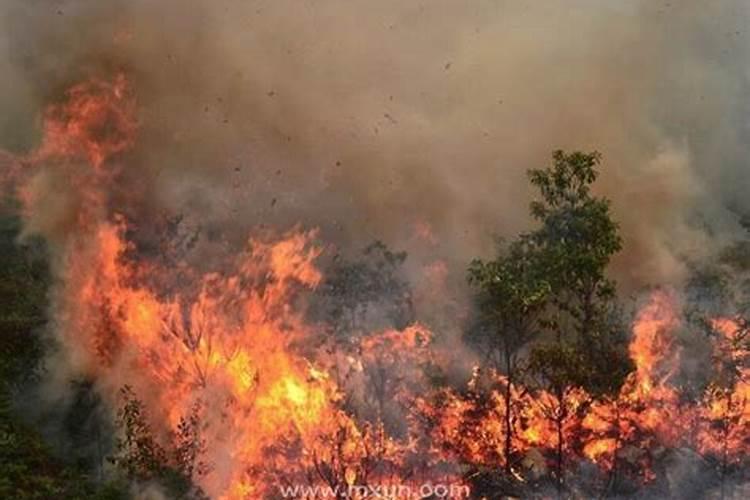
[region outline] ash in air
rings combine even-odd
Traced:
[[[707,5],[699,1],[606,3],[583,0],[545,2],[270,2],[84,1],[37,2],[10,0],[0,5],[0,111],[3,272],[0,277],[2,340],[0,429],[15,444],[0,452],[0,497],[123,498],[368,498],[377,490],[396,498],[449,498],[745,498],[750,492],[750,347],[748,343],[750,232],[747,105],[750,7],[740,0]]]

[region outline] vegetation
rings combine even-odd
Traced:
[[[204,493],[194,486],[194,479],[208,472],[209,468],[200,458],[206,443],[201,439],[200,416],[201,405],[195,405],[192,412],[180,421],[171,447],[165,448],[156,440],[148,422],[142,402],[137,399],[131,388],[126,386],[121,389],[123,404],[117,415],[117,423],[123,434],[117,444],[117,452],[111,459],[128,479],[142,483],[151,482],[157,483],[169,494],[170,498],[181,499],[199,499],[206,498]]]
[[[606,269],[612,256],[621,249],[622,243],[607,200],[592,194],[591,187],[598,175],[599,154],[555,151],[551,168],[529,171],[530,182],[538,189],[540,198],[531,203],[530,210],[539,227],[504,246],[494,260],[473,262],[469,269],[469,280],[476,287],[481,326],[473,332],[472,339],[486,346],[492,367],[505,375],[505,447],[505,457],[513,457],[513,386],[520,377],[534,380],[556,398],[546,410],[558,430],[556,463],[558,486],[562,486],[563,468],[563,427],[570,411],[568,404],[570,390],[582,388],[593,394],[612,393],[618,390],[631,368],[627,354],[625,331],[615,309],[615,283],[606,277]],[[508,459],[505,464],[506,473],[511,472],[512,462]]]
[[[468,280],[475,293],[475,307],[466,336],[483,361],[469,384],[466,421],[500,430],[488,466],[468,463],[475,493],[492,499],[513,490],[517,470],[526,468],[532,449],[546,463],[539,491],[556,488],[560,498],[571,491],[565,480],[571,453],[583,454],[566,440],[566,426],[599,403],[615,400],[634,370],[628,351],[626,321],[619,302],[616,283],[608,277],[609,262],[624,246],[608,200],[594,193],[601,160],[600,154],[556,151],[549,167],[530,171],[529,178],[538,195],[529,208],[535,226],[511,240],[499,242],[497,254],[490,260],[475,259],[468,267]],[[92,381],[69,381],[73,403],[64,413],[56,431],[77,451],[62,455],[18,411],[23,396],[44,374],[43,355],[56,346],[44,336],[50,279],[43,242],[31,240],[18,243],[19,219],[5,216],[0,225],[0,498],[37,499],[122,499],[131,497],[133,484],[158,484],[170,499],[206,499],[196,484],[211,468],[201,458],[208,444],[203,440],[202,405],[197,403],[171,434],[157,438],[145,406],[129,386],[121,389],[121,407],[110,410],[98,397]],[[384,435],[409,435],[401,424],[410,417],[397,389],[412,382],[420,390],[425,377],[427,335],[414,330],[411,344],[397,344],[388,329],[403,329],[415,321],[411,290],[402,270],[407,255],[376,241],[354,257],[335,256],[324,270],[324,280],[310,298],[310,319],[328,327],[324,340],[312,339],[313,349],[323,344],[348,357],[345,371],[336,374],[338,385],[346,390],[347,383],[364,385],[356,399],[340,401],[341,407]],[[744,439],[742,407],[734,391],[750,356],[750,279],[750,239],[734,243],[712,263],[693,263],[685,291],[686,317],[692,320],[683,334],[685,350],[697,362],[679,368],[680,398],[718,402],[723,411],[710,415],[706,437],[716,433],[718,446],[702,457],[715,469],[723,498],[731,490],[730,478],[741,472],[744,462],[731,455],[729,441]],[[542,394],[534,404],[541,409],[542,420],[555,433],[546,443],[517,447],[521,420],[532,418],[519,407]],[[318,473],[329,482],[346,485],[346,467],[334,474],[320,465]],[[729,318],[735,329],[717,342],[720,331],[712,321],[718,317]],[[491,372],[492,387],[482,387],[477,372]],[[638,447],[641,428],[630,432],[631,447]],[[613,461],[623,447],[618,428]],[[190,247],[198,236],[190,234],[179,246]],[[679,408],[678,399],[653,400]],[[733,355],[710,349],[723,343]],[[366,462],[376,455],[366,442]],[[615,423],[625,422],[616,405]],[[469,461],[482,451],[472,445]],[[601,442],[610,438],[604,421]],[[640,409],[623,408],[637,417]],[[608,477],[617,476],[614,464]],[[635,399],[634,406],[650,399]]]
[[[19,246],[17,242],[20,226],[18,219],[6,216],[0,219],[0,255],[2,259],[0,266],[0,498],[24,500],[57,498],[74,500],[81,499],[115,500],[127,498],[125,487],[116,480],[103,483],[97,480],[90,469],[71,463],[60,457],[28,423],[21,420],[14,408],[14,404],[23,390],[41,374],[42,355],[46,346],[42,332],[45,322],[47,303],[47,290],[50,281],[43,244],[37,241],[28,241]]]
[[[314,317],[330,327],[334,335],[339,339],[363,333],[363,331],[389,327],[403,328],[414,320],[414,313],[412,304],[410,287],[402,275],[402,267],[407,257],[406,252],[394,252],[380,241],[374,241],[365,248],[357,258],[352,259],[337,254],[324,273],[325,279],[314,298],[313,311]]]

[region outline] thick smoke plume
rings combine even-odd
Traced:
[[[16,154],[30,150],[38,139],[38,120],[43,104],[59,98],[61,90],[87,76],[125,71],[132,77],[139,104],[141,131],[136,160],[128,165],[129,188],[144,195],[152,212],[164,208],[200,219],[201,224],[244,237],[247,226],[299,223],[321,227],[323,237],[343,250],[358,249],[376,237],[411,252],[413,261],[440,256],[457,265],[457,282],[467,259],[491,251],[494,235],[511,235],[527,226],[525,169],[542,165],[554,148],[598,149],[606,156],[602,190],[611,198],[626,239],[626,250],[619,261],[623,282],[632,285],[680,279],[683,259],[711,252],[712,243],[732,234],[737,213],[746,213],[747,157],[747,3],[739,0],[707,5],[699,1],[606,3],[587,0],[543,2],[397,2],[179,1],[33,2],[7,0],[0,8],[4,34],[0,38],[0,135],[3,148]],[[430,228],[436,244],[426,244],[418,229]]]

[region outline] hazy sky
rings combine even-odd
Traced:
[[[748,213],[748,64],[750,5],[744,0],[658,2],[574,0],[526,1],[281,0],[265,1],[132,0],[35,2],[4,0],[0,5],[3,28],[0,43],[0,146],[16,154],[31,149],[38,138],[39,114],[45,103],[59,99],[63,88],[85,77],[126,71],[140,103],[141,140],[128,165],[128,180],[148,194],[148,207],[165,207],[191,216],[201,224],[239,235],[258,223],[321,226],[323,237],[344,250],[360,247],[375,237],[412,252],[416,259],[447,258],[460,275],[468,259],[491,252],[494,234],[510,236],[528,226],[527,207],[531,194],[525,176],[526,169],[544,165],[553,149],[599,149],[606,157],[599,191],[610,197],[627,245],[617,264],[617,276],[629,285],[679,280],[685,256],[704,256],[737,231],[736,213]],[[415,236],[416,228],[431,226],[435,244]]]

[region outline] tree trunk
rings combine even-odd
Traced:
[[[564,391],[558,389],[557,393],[558,403],[558,411],[556,417],[557,443],[557,454],[556,458],[557,478],[557,490],[558,498],[561,499],[563,490],[563,470],[564,464],[563,441],[563,424],[565,419],[564,396]]]
[[[511,460],[513,431],[512,428],[512,387],[511,366],[510,357],[506,352],[506,360],[507,378],[504,396],[505,408],[505,441],[504,445],[505,465],[505,471],[509,476],[512,472]]]

